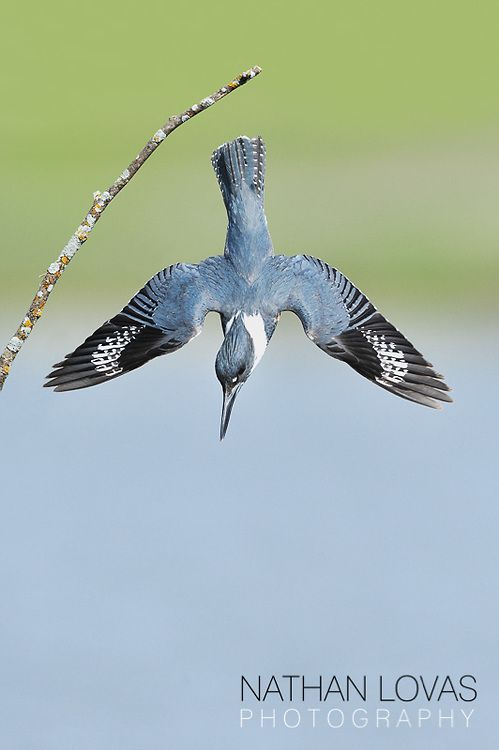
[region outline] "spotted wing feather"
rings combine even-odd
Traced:
[[[54,369],[48,376],[46,387],[53,387],[58,392],[88,387],[111,380],[142,365],[158,356],[178,350],[199,332],[206,313],[210,307],[210,296],[206,281],[198,266],[177,264],[159,272],[136,294],[119,314],[107,321],[62,361],[54,365]]]
[[[448,395],[449,387],[444,383],[443,378],[410,342],[390,323],[377,311],[367,321],[349,329],[329,342],[320,344],[321,348],[332,356],[346,362],[360,374],[396,395],[432,408],[440,408],[440,402],[451,402],[452,398]]]
[[[440,408],[440,402],[452,402],[443,378],[413,345],[390,323],[380,314],[366,296],[341,273],[321,260],[307,256],[296,256],[285,261],[279,259],[285,256],[276,256],[279,272],[287,281],[276,282],[280,293],[282,309],[290,309],[300,316],[307,335],[327,354],[347,363],[360,374],[388,391],[406,399],[434,408]]]

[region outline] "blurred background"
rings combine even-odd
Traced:
[[[140,748],[330,747],[497,747],[497,537],[496,414],[499,233],[497,148],[499,101],[497,94],[499,11],[497,3],[378,1],[245,4],[90,1],[82,5],[50,1],[2,8],[0,332],[5,343],[21,321],[42,274],[88,210],[94,189],[105,190],[167,117],[202,99],[252,64],[262,65],[263,75],[174,133],[113,204],[56,289],[34,334],[17,360],[1,397],[2,521],[0,525],[1,642],[0,746],[14,750]],[[197,260],[223,251],[225,214],[209,158],[217,144],[241,134],[262,134],[267,144],[266,208],[276,251],[317,255],[342,269],[444,374],[455,389],[456,404],[438,414],[391,397],[311,346],[295,319],[284,319],[264,360],[239,398],[225,444],[216,442],[221,396],[212,367],[221,336],[217,321],[208,317],[205,334],[183,351],[100,388],[60,396],[39,388],[50,366],[118,310],[152,274],[172,262]],[[472,729],[378,730],[239,730],[239,674],[399,674],[475,673],[481,686]]]

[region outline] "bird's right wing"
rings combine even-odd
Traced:
[[[308,256],[273,256],[270,293],[280,309],[294,311],[301,320],[307,336],[329,355],[347,363],[360,374],[392,393],[409,400],[438,409],[441,401],[450,402],[449,387],[444,383],[443,378],[410,342],[390,323],[381,315],[363,293],[358,289],[340,272],[319,259]]]
[[[200,332],[207,312],[219,308],[217,297],[217,280],[222,271],[223,258],[213,257],[198,265],[176,264],[164,269],[157,274],[135,295],[119,314],[107,321],[62,361],[56,364],[45,385],[59,391],[73,390],[91,386],[111,380],[142,365],[155,357],[178,350]]]

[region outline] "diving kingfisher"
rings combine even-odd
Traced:
[[[283,311],[292,311],[298,316],[308,337],[327,354],[348,364],[360,374],[393,394],[429,407],[440,408],[440,402],[452,402],[443,378],[400,332],[381,315],[367,298],[342,273],[321,260],[307,255],[284,256],[274,254],[264,209],[265,148],[263,139],[243,136],[221,146],[213,153],[212,162],[219,183],[228,217],[228,226],[223,256],[210,257],[197,264],[178,263],[161,270],[135,295],[119,314],[107,321],[61,362],[56,364],[45,385],[59,391],[79,389],[107,382],[144,364],[153,358],[176,351],[200,333],[207,313],[214,310],[220,315],[224,338],[216,358],[215,369],[224,393],[219,438],[225,437],[236,396],[262,358]]]

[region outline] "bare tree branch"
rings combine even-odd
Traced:
[[[49,266],[41,282],[37,292],[22,322],[0,357],[0,391],[2,389],[13,362],[43,311],[45,305],[57,282],[71,260],[88,238],[95,225],[111,202],[129,182],[149,157],[168,136],[181,125],[205,110],[260,73],[262,68],[256,66],[239,75],[229,83],[180,114],[170,117],[161,129],[156,131],[136,157],[104,193],[94,192],[92,206],[59,255],[57,260]]]

